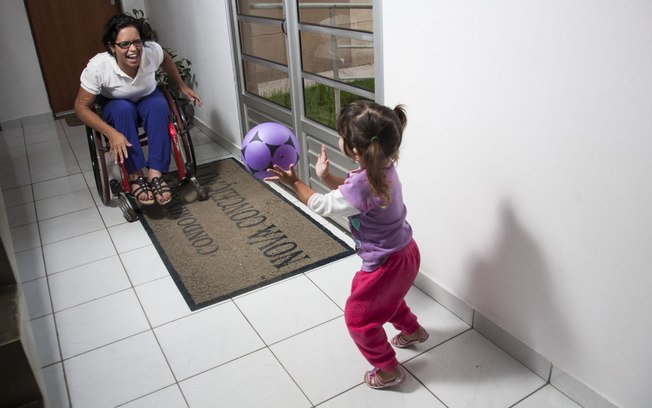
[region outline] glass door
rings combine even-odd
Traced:
[[[343,177],[355,164],[339,151],[335,125],[338,112],[343,106],[356,99],[376,100],[378,95],[377,72],[378,41],[374,41],[374,0],[317,1],[313,0],[232,0],[231,6],[240,94],[240,105],[245,131],[262,122],[272,121],[282,123],[294,130],[301,144],[302,152],[299,164],[299,175],[315,190],[321,192],[328,191],[315,174],[314,166],[322,144],[327,145],[332,173]],[[346,225],[345,220],[336,220],[339,224]]]

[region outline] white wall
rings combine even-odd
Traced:
[[[23,0],[2,0],[0,4],[0,53],[2,60],[0,67],[0,88],[2,92],[0,99],[0,123],[24,117],[46,113],[51,113],[46,89],[43,80]]]
[[[564,0],[436,1],[430,0],[383,1],[385,104],[406,103],[408,110],[408,126],[399,165],[411,222],[423,253],[423,272],[602,396],[623,407],[648,407],[652,398],[648,375],[652,364],[650,316],[652,312],[652,182],[652,3],[648,1]]]
[[[168,0],[145,0],[146,15],[150,18],[150,22],[157,33],[159,42],[163,46],[176,50],[180,56],[190,59],[197,82],[195,89],[202,98],[204,105],[195,110],[196,118],[223,138],[235,146],[239,146],[242,136],[240,127],[235,68],[233,64],[226,0],[202,0],[182,1]]]
[[[147,16],[147,11],[145,5],[145,0],[122,0],[121,3],[123,12],[133,15],[133,10],[135,9],[143,11]]]

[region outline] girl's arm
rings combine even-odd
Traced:
[[[315,213],[324,217],[331,217],[336,216],[349,217],[360,213],[360,211],[351,205],[349,201],[345,199],[340,190],[336,189],[326,194],[322,194],[316,193],[311,196],[308,202],[308,207]]]
[[[202,101],[200,97],[183,81],[172,58],[167,51],[163,50],[164,57],[162,62],[161,67],[174,81],[178,85],[180,92],[184,94],[191,102],[196,103],[200,106],[202,106]]]
[[[319,215],[328,217],[335,216],[344,216],[346,217],[359,214],[359,211],[350,204],[342,195],[340,191],[336,189],[326,194],[321,194],[317,193],[304,183],[297,177],[294,165],[290,165],[289,170],[285,171],[279,165],[274,165],[274,168],[266,170],[276,175],[272,177],[265,178],[265,181],[274,182],[280,182],[286,184],[292,188],[301,202],[306,205],[313,211]]]
[[[281,167],[275,164],[272,169],[267,169],[268,172],[274,174],[274,176],[265,178],[264,181],[273,182],[279,182],[287,185],[293,189],[302,203],[307,205],[309,198],[316,192],[298,178],[294,165],[290,165],[289,170],[285,170]]]

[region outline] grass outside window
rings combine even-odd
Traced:
[[[336,93],[334,88],[318,83],[312,83],[309,85],[304,82],[304,95],[305,111],[306,117],[331,128],[335,129],[337,116],[336,107]],[[291,106],[291,97],[289,92],[277,91],[265,97],[275,103],[282,106],[287,107]],[[375,83],[374,78],[366,78],[347,81],[347,84],[360,88],[373,91]],[[339,106],[343,107],[356,100],[363,99],[368,99],[358,95],[344,91],[339,91]]]

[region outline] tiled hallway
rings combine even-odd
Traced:
[[[362,383],[363,372],[369,368],[349,338],[343,319],[343,309],[351,278],[360,261],[353,256],[256,291],[191,313],[139,222],[126,223],[120,210],[99,204],[93,181],[84,126],[68,127],[64,120],[30,119],[12,122],[0,132],[0,179],[12,234],[14,249],[51,407],[99,408],[104,407],[280,407],[452,407],[576,408],[580,407],[415,287],[407,300],[431,335],[427,342],[409,350],[398,350],[399,359],[408,372],[407,382],[395,389],[376,391]],[[199,163],[229,156],[225,150],[195,128],[192,134]],[[349,241],[336,227],[332,229]],[[388,327],[389,336],[396,332]]]

